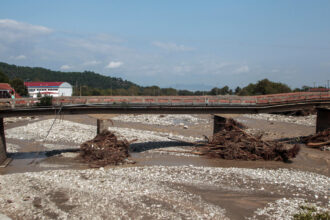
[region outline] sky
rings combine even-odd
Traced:
[[[227,85],[232,88],[238,86],[242,87],[268,77],[272,81],[287,83],[292,88],[304,86],[325,86],[330,77],[330,0],[324,0],[166,0],[161,1],[149,0],[120,0],[116,1],[106,0],[1,0],[0,9],[0,62],[33,67],[42,67],[60,71],[93,71],[104,75],[123,78],[144,86],[155,85],[180,89],[203,90]]]

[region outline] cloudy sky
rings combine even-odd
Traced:
[[[330,78],[330,1],[326,0],[240,0],[207,0],[203,1],[181,0],[156,1],[152,0],[113,1],[107,0],[55,0],[1,0],[0,15],[0,61],[18,65],[45,67],[53,70],[70,71],[79,71],[90,70],[106,75],[120,77],[142,85],[158,85],[162,87],[172,86],[176,88],[199,89],[208,89],[216,86],[221,87],[227,84],[231,87],[240,86],[265,78],[286,83],[292,87],[300,87],[304,85],[325,85]]]

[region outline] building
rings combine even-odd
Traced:
[[[24,83],[28,90],[29,96],[34,98],[38,97],[38,93],[41,96],[45,96],[47,95],[55,97],[66,96],[72,96],[72,87],[69,83],[65,82],[26,82]]]
[[[15,96],[15,98],[20,98],[20,97],[11,86],[7,83],[0,83],[0,98],[11,98],[11,95],[14,94]]]

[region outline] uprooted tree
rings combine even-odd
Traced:
[[[234,160],[266,160],[287,161],[297,155],[300,149],[300,146],[296,144],[294,146],[277,142],[267,142],[262,140],[261,136],[257,136],[251,135],[247,133],[241,129],[239,124],[232,119],[227,119],[223,129],[217,133],[210,139],[206,145],[196,148],[201,155],[205,155],[210,157]]]
[[[123,163],[129,155],[129,142],[126,140],[118,140],[115,134],[107,130],[104,130],[93,139],[88,141],[84,143],[80,146],[81,152],[80,154],[83,159],[93,167],[100,167],[108,165],[117,165]]]

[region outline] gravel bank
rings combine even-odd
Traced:
[[[130,122],[146,124],[159,125],[171,126],[196,125],[203,123],[208,123],[211,121],[207,119],[202,119],[197,117],[193,115],[182,114],[178,115],[162,115],[148,114],[144,114],[142,115],[121,115],[111,118],[114,120],[125,122]]]
[[[10,143],[6,143],[7,151],[9,153],[14,153],[18,152],[21,147],[15,144]]]
[[[47,138],[47,141],[58,143],[59,141],[71,143],[80,144],[95,137],[96,135],[96,126],[82,124],[74,122],[63,120],[56,120]],[[202,138],[190,137],[170,133],[147,131],[128,128],[109,127],[109,131],[110,130],[116,133],[116,134],[129,140],[136,140],[137,143],[140,143],[154,141],[169,141],[173,139],[184,141],[192,141],[201,140]],[[54,119],[48,119],[50,120],[45,120],[27,124],[26,126],[22,126],[9,129],[5,131],[7,138],[10,138],[24,140],[30,140],[43,141],[47,135],[48,131],[51,127],[53,123]]]
[[[49,219],[53,218],[62,219],[101,219],[128,218],[141,219],[149,218],[156,219],[178,219],[182,218],[195,219],[226,219],[226,210],[218,205],[203,199],[200,195],[184,190],[184,186],[194,186],[200,188],[209,188],[222,189],[240,192],[277,194],[282,197],[294,197],[283,205],[268,204],[265,208],[256,211],[255,216],[258,220],[258,215],[271,215],[273,220],[292,212],[286,210],[296,210],[296,199],[300,200],[313,198],[314,202],[320,201],[329,210],[328,204],[327,191],[330,184],[330,178],[321,175],[284,169],[275,170],[255,169],[222,168],[195,167],[191,166],[171,167],[155,166],[153,167],[133,167],[129,168],[74,170],[62,170],[4,175],[0,176],[0,208],[4,214],[17,219]]]
[[[261,114],[245,114],[242,116],[249,118],[265,120],[270,121],[275,121],[291,123],[309,126],[315,126],[316,122],[316,115],[302,116],[289,116],[273,114],[259,113]]]

